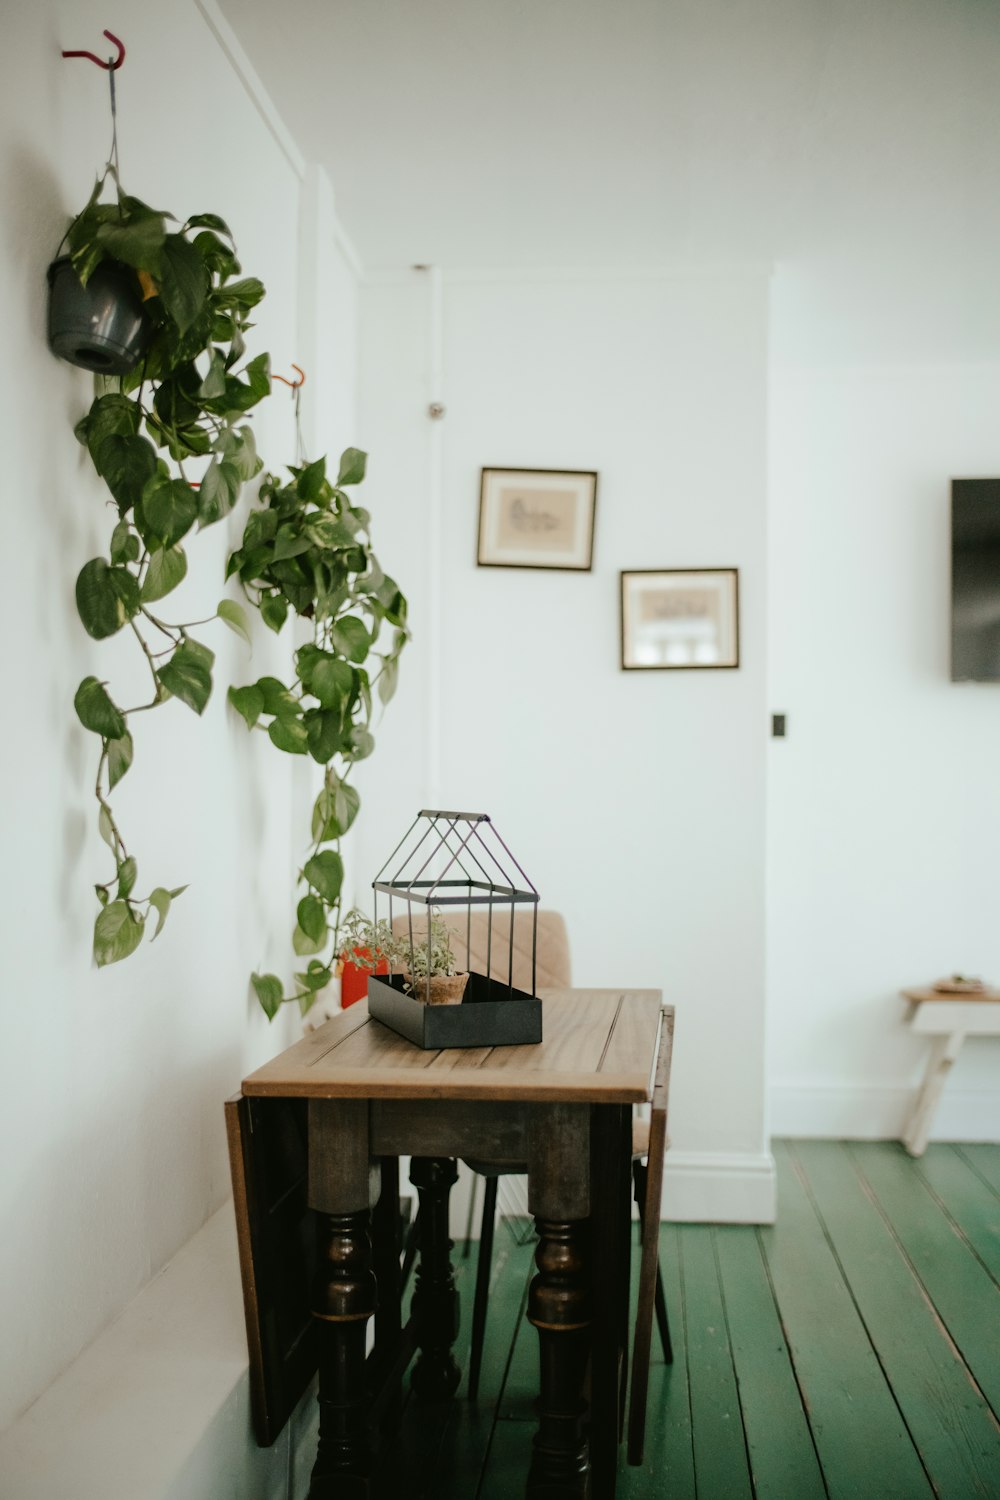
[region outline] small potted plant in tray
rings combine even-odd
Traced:
[[[409,932],[396,935],[393,940],[393,958],[407,977],[410,991],[416,999],[432,1005],[458,1004],[462,1002],[469,976],[468,972],[458,971],[457,961],[451,946],[451,933],[441,915],[432,911],[428,917],[429,933],[419,941],[415,938],[411,944]]]
[[[373,923],[360,911],[354,910],[347,915],[341,930],[344,941],[340,956],[343,964],[342,982],[369,975],[390,972],[402,973],[409,991],[415,999],[432,1005],[461,1004],[468,979],[468,973],[459,971],[448,926],[438,912],[430,912],[429,932],[415,933],[412,943],[408,929],[396,934],[385,920]],[[357,993],[344,1003],[350,1004],[361,995]]]
[[[368,976],[372,974],[386,974],[390,972],[390,952],[393,940],[390,927],[384,921],[374,925],[359,909],[353,909],[346,915],[340,929],[341,945],[334,972],[341,981],[341,1006],[345,1009],[366,996]]]

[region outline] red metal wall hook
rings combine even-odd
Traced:
[[[292,362],[291,368],[298,373],[299,379],[295,381],[289,380],[284,376],[277,374],[272,374],[272,380],[280,381],[294,390],[300,388],[304,385],[306,378],[305,372],[296,364]]]
[[[126,56],[126,49],[121,40],[108,30],[104,30],[102,34],[118,48],[118,56],[116,60],[103,60],[90,51],[82,50],[62,51],[62,58],[72,58],[83,57],[90,60],[103,69],[113,71],[120,68]]]

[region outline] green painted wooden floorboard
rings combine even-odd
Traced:
[[[618,1500],[696,1500],[687,1347],[680,1259],[680,1243],[686,1227],[664,1224],[660,1231],[660,1257],[674,1357],[671,1367],[664,1363],[657,1329],[654,1324],[643,1464],[634,1468],[625,1462],[624,1449],[619,1463]],[[633,1258],[632,1284],[633,1320],[639,1273],[638,1253]]]
[[[696,1481],[699,1494],[725,1496],[727,1500],[751,1500],[752,1494],[745,1437],[715,1253],[713,1230],[710,1226],[688,1226],[680,1239],[680,1261],[683,1274],[688,1371]]]
[[[471,1500],[476,1494],[486,1466],[492,1467],[492,1448],[497,1420],[508,1377],[512,1339],[518,1338],[525,1324],[524,1311],[528,1281],[533,1268],[534,1244],[518,1245],[512,1239],[502,1223],[498,1221],[490,1288],[486,1334],[477,1401],[471,1404],[467,1395],[468,1352],[478,1244],[474,1246],[466,1285],[462,1290],[462,1321],[467,1341],[458,1357],[464,1374],[432,1468],[429,1495],[438,1500]]]
[[[967,1160],[964,1146],[937,1146],[928,1146],[927,1154],[915,1161],[915,1172],[927,1185],[957,1225],[996,1283],[1000,1285],[1000,1197]],[[1000,1148],[994,1148],[999,1156]]]
[[[539,1350],[537,1333],[526,1317],[527,1289],[535,1270],[533,1260],[534,1242],[528,1248],[523,1276],[524,1296],[524,1309],[516,1327],[512,1325],[507,1328],[505,1341],[509,1352],[509,1362],[503,1392],[497,1408],[498,1420],[535,1421],[539,1383]],[[489,1317],[493,1316],[491,1307]]]
[[[888,1384],[786,1143],[772,1144],[778,1172],[778,1223],[759,1232],[795,1369],[831,1500],[919,1500],[934,1495]]]
[[[995,1414],[1000,1414],[1000,1290],[957,1224],[933,1194],[900,1145],[887,1143],[857,1143],[848,1148],[855,1165],[872,1191],[937,1312]]]
[[[916,1162],[893,1144],[777,1143],[780,1221],[775,1227],[663,1225],[659,1244],[675,1351],[675,1365],[665,1367],[654,1328],[645,1461],[639,1469],[619,1464],[618,1500],[820,1500],[922,1500],[935,1494],[916,1449],[919,1444],[941,1500],[1000,1499],[999,1427],[965,1372],[964,1357],[987,1395],[997,1392],[989,1355],[999,1342],[995,1275],[1000,1193],[1000,1147],[934,1145]],[[471,1407],[463,1384],[455,1401],[432,1407],[408,1399],[401,1432],[380,1475],[377,1500],[520,1500],[530,1459],[537,1377],[537,1338],[522,1314],[534,1247],[516,1245],[499,1224],[479,1403]],[[458,1361],[466,1367],[475,1264],[456,1260],[463,1306]]]
[[[826,1490],[779,1319],[758,1238],[742,1226],[718,1226],[713,1234],[756,1500],[825,1500]]]
[[[964,1143],[955,1148],[961,1155],[992,1188],[1000,1198],[1000,1147],[993,1145],[968,1144]]]
[[[535,1421],[505,1420],[497,1423],[489,1454],[489,1462],[479,1491],[467,1490],[462,1500],[519,1500],[523,1497],[536,1426]]]
[[[997,1498],[1000,1479],[1000,1432],[990,1411],[945,1335],[925,1291],[901,1252],[900,1245],[858,1175],[848,1147],[802,1141],[792,1148],[798,1161],[805,1170],[815,1204],[921,1459],[940,1500],[969,1500],[976,1496]]]
[[[929,1147],[925,1155],[914,1162],[915,1172],[928,1186],[961,1230],[995,1280],[1000,1284],[1000,1193],[995,1192],[967,1154],[972,1148],[936,1144]],[[992,1148],[995,1159],[1000,1160],[1000,1148]],[[980,1161],[988,1162],[989,1158],[984,1154]]]
[[[385,1457],[381,1457],[376,1482],[377,1500],[395,1500],[402,1495],[418,1500],[434,1500],[439,1491],[435,1484],[440,1453],[454,1415],[454,1402],[418,1402],[409,1387],[410,1371],[404,1377],[404,1408],[399,1431],[394,1439],[389,1439]],[[469,1320],[465,1313],[465,1306],[470,1303],[474,1272],[468,1268],[473,1263],[458,1261],[455,1265],[455,1275],[462,1306],[458,1339],[455,1346],[455,1356],[462,1368],[466,1366],[469,1337]],[[406,1308],[413,1293],[415,1278],[411,1278]]]

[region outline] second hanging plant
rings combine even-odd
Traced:
[[[357,817],[361,798],[349,779],[353,765],[371,754],[375,746],[371,728],[374,700],[388,703],[395,690],[399,656],[408,638],[406,600],[394,580],[384,573],[371,546],[369,513],[347,493],[364,479],[367,455],[351,447],[342,456],[335,482],[327,478],[324,458],[291,469],[288,483],[266,474],[260,489],[261,508],[250,513],[240,548],[229,557],[228,576],[236,574],[267,625],[278,633],[291,615],[310,622],[313,639],[295,650],[295,678],[287,685],[271,675],[229,690],[229,700],[251,728],[265,731],[278,751],[310,757],[324,768],[323,784],[312,809],[311,846],[299,877],[306,890],[297,905],[293,944],[295,953],[309,962],[295,975],[296,989],[286,997],[281,980],[273,974],[254,974],[251,980],[262,1007],[272,1020],[284,1000],[295,1000],[304,1015],[332,976],[337,955],[344,870],[339,844]]]

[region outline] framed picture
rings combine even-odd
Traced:
[[[738,572],[736,568],[705,570],[683,570],[679,569],[622,571],[621,580],[622,670],[661,670],[735,668],[739,666],[738,605]]]
[[[477,561],[480,566],[588,570],[592,567],[597,472],[483,468],[481,483],[478,552]]]

